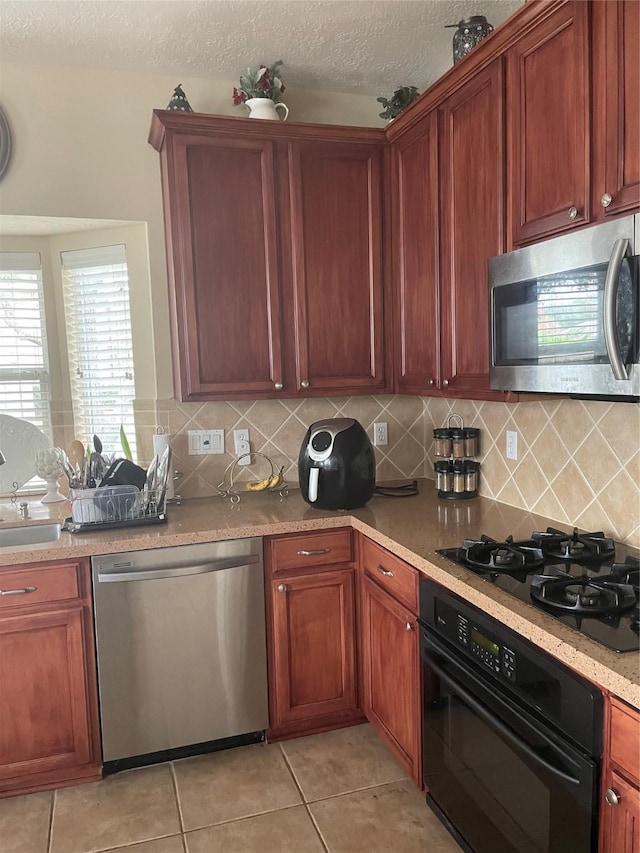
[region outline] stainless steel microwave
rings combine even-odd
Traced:
[[[494,389],[607,398],[640,398],[640,308],[639,285],[640,219],[639,214],[618,219],[548,240],[489,260],[491,350],[490,385]]]

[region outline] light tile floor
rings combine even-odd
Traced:
[[[98,782],[58,790],[0,800],[0,853],[97,853],[102,850],[133,853],[353,853],[460,853],[457,845],[426,806],[423,799],[368,724],[275,744],[250,746],[121,773]]]

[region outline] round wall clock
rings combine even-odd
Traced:
[[[0,106],[0,180],[7,170],[11,158],[12,148],[12,144],[10,127],[4,112]]]

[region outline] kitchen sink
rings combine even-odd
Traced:
[[[27,525],[3,528],[0,528],[0,547],[25,546],[56,541],[60,536],[61,528],[61,524],[57,523],[49,523],[45,524]]]

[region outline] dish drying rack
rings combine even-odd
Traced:
[[[84,531],[95,531],[134,526],[157,524],[166,522],[166,488],[162,487],[156,489],[139,491],[132,488],[119,492],[109,487],[80,490],[70,493],[71,516],[64,521],[63,529],[72,533]]]
[[[239,456],[230,463],[225,470],[222,481],[218,484],[217,489],[220,496],[229,499],[232,504],[240,503],[241,496],[236,489],[234,477],[237,473],[237,467],[244,458],[258,457],[266,461],[270,467],[270,473],[258,482],[265,483],[277,477],[281,478],[276,487],[266,485],[262,488],[247,489],[248,493],[263,492],[268,492],[272,494],[278,494],[281,498],[289,495],[289,486],[283,476],[284,465],[278,468],[269,456],[260,452],[251,451]],[[227,477],[229,481],[227,486]]]

